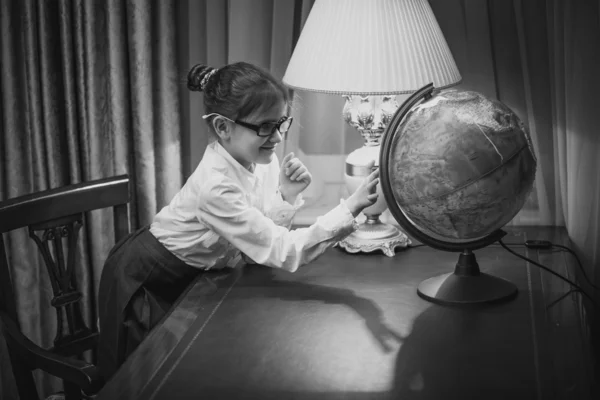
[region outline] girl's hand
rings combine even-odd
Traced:
[[[312,180],[312,176],[304,164],[299,159],[295,157],[293,151],[285,156],[281,164],[280,177],[280,191],[284,200],[292,204],[296,201],[296,197],[309,186]]]
[[[379,182],[379,168],[378,168],[365,178],[365,179],[352,195],[350,195],[346,201],[346,205],[351,213],[355,217],[365,208],[374,204],[378,200],[378,195],[376,191],[376,187]]]

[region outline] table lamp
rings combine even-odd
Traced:
[[[342,113],[344,120],[357,129],[364,139],[364,145],[350,153],[346,159],[345,182],[351,193],[371,171],[368,167],[373,160],[378,167],[381,136],[398,107],[397,95],[409,95],[430,82],[439,90],[458,84],[461,77],[451,52],[427,0],[316,0],[302,30],[282,80],[289,88],[344,96],[346,100]],[[365,219],[354,233],[337,244],[352,253],[382,250],[384,254],[392,257],[396,248],[405,247],[410,243],[406,235],[396,227],[382,222],[379,217],[388,207],[381,192],[377,202],[363,211]]]

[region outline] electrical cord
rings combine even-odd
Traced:
[[[527,240],[524,244],[526,247],[534,249],[548,249],[557,248],[563,251],[567,251],[572,254],[575,258],[578,264],[579,269],[589,285],[591,285],[595,290],[600,290],[600,288],[593,283],[589,278],[586,273],[584,268],[577,254],[571,249],[569,247],[557,244],[553,244],[552,242],[545,240]]]
[[[567,296],[569,293],[576,292],[580,292],[589,299],[594,306],[598,307],[594,299],[585,291],[579,285],[541,264],[517,253],[511,249],[500,239],[498,242],[505,249],[509,252],[518,257],[526,261],[539,267],[569,284],[573,289],[562,296],[557,300],[552,303],[553,304]],[[531,241],[527,240],[524,244],[527,248],[549,249],[555,246],[560,247],[547,241]]]
[[[564,250],[572,254],[575,258],[578,264],[579,268],[587,282],[596,290],[600,290],[600,287],[599,287],[592,282],[587,275],[579,258],[577,254],[571,249],[566,246],[556,244],[552,244],[551,243],[552,247],[556,247]]]

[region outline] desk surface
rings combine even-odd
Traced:
[[[192,283],[175,308],[133,354],[100,393],[96,399],[197,399],[439,399],[443,398],[530,399],[589,399],[592,378],[590,353],[577,305],[577,294],[569,295],[551,307],[546,307],[568,290],[569,285],[495,245],[475,252],[482,271],[512,281],[520,291],[515,299],[501,304],[472,307],[452,307],[436,305],[421,299],[416,292],[418,284],[429,277],[452,271],[459,255],[421,247],[407,249],[390,258],[380,254],[348,254],[338,248],[329,250],[315,262],[301,268],[294,274],[261,266],[249,266],[226,275],[204,274]],[[531,250],[521,246],[509,246],[514,250],[564,275],[573,274],[571,256],[564,252]],[[522,243],[528,239],[548,239],[556,244],[569,245],[563,228],[528,228],[511,231],[504,243]]]

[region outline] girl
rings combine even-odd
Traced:
[[[293,272],[301,265],[308,263],[355,230],[354,217],[377,200],[376,188],[378,171],[373,172],[351,196],[307,228],[289,230],[294,214],[303,203],[301,193],[311,183],[311,175],[301,161],[291,153],[285,156],[280,166],[274,151],[292,124],[288,90],[270,74],[251,64],[240,62],[217,69],[201,65],[192,68],[188,76],[189,90],[204,92],[205,119],[214,138],[207,148],[197,168],[171,202],[156,215],[151,225],[131,234],[115,246],[107,258],[102,273],[99,292],[100,337],[99,344],[99,366],[105,378],[109,378],[165,314],[196,275],[204,271],[235,267],[245,262],[256,263]]]

